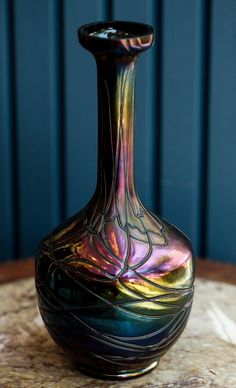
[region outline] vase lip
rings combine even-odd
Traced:
[[[108,52],[123,55],[128,54],[135,55],[149,48],[154,42],[154,30],[152,26],[147,24],[131,21],[111,20],[113,21],[104,21],[91,23],[83,25],[78,29],[78,34],[79,40],[82,46],[95,54]]]

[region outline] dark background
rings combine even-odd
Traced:
[[[83,207],[92,195],[96,183],[97,143],[96,72],[95,62],[91,55],[79,46],[76,31],[78,26],[92,21],[110,19],[142,21],[154,25],[156,32],[156,46],[139,59],[137,75],[136,122],[136,182],[141,199],[150,207],[188,234],[192,241],[197,255],[223,261],[236,262],[236,98],[236,0],[147,0],[119,0],[113,1],[97,0],[0,0],[0,260],[4,260],[33,255],[40,239],[54,226]]]

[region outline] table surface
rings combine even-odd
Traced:
[[[30,259],[21,263],[0,265],[0,303],[0,387],[43,387],[47,388],[56,387],[60,388],[75,387],[161,387],[165,388],[194,387],[213,387],[232,388],[236,387],[236,305],[235,301],[236,293],[236,266],[216,263],[197,261],[197,274],[208,278],[208,280],[197,277],[193,309],[187,326],[181,337],[168,353],[161,360],[157,368],[145,376],[125,382],[116,382],[97,380],[85,376],[76,370],[62,351],[53,343],[44,326],[38,312],[35,294],[33,274],[33,260]],[[16,280],[21,277],[29,279]]]

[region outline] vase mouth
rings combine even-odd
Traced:
[[[154,42],[154,31],[153,27],[147,24],[137,22],[121,21],[105,21],[101,22],[97,22],[83,25],[78,29],[78,35],[81,45],[88,50],[94,53],[103,53],[108,52],[116,54],[131,54],[135,55],[149,48]]]

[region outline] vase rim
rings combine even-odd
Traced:
[[[78,34],[79,40],[83,47],[94,53],[104,51],[114,51],[117,53],[123,54],[128,52],[134,54],[148,49],[154,42],[154,30],[151,25],[133,21],[127,21],[113,20],[111,21],[104,21],[91,23],[83,25],[78,29]]]

